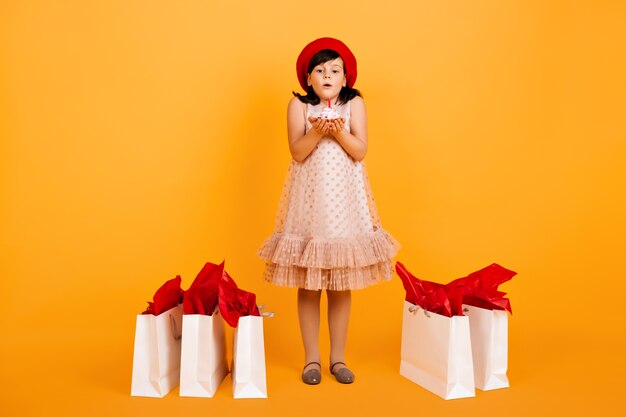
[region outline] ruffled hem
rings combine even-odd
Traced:
[[[269,262],[266,264],[265,273],[265,280],[275,285],[284,287],[295,288],[300,288],[310,290],[330,290],[334,291],[357,290],[391,279],[393,275],[391,261],[386,261],[378,264],[356,268],[340,268],[332,269],[310,268],[305,268],[292,265],[279,265]]]
[[[302,268],[331,269],[340,268],[355,269],[387,262],[396,255],[400,245],[392,236],[382,229],[378,229],[376,232],[352,238],[305,238],[298,236],[276,233],[269,238],[259,250],[258,255],[264,260],[270,263],[282,266],[296,266]]]

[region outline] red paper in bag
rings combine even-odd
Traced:
[[[512,311],[509,299],[504,297],[506,293],[497,290],[499,285],[511,279],[517,273],[494,263],[494,264],[472,273],[465,277],[457,279],[447,284],[448,292],[455,294],[457,304],[460,297],[462,303],[486,309],[507,310],[512,314]]]
[[[506,293],[497,290],[499,285],[511,279],[516,273],[505,268],[495,263],[478,271],[472,273],[465,277],[454,280],[445,285],[421,280],[413,276],[401,263],[396,262],[396,271],[402,280],[406,293],[406,300],[429,311],[450,317],[451,316],[463,316],[463,304],[489,309],[506,310],[512,313],[509,299],[503,297]]]
[[[444,285],[432,282],[420,280],[414,276],[406,269],[402,263],[396,262],[396,271],[402,280],[406,293],[406,301],[419,306],[424,309],[431,312],[449,317],[453,315],[459,315],[452,310],[449,298]]]
[[[218,265],[211,263],[206,263],[193,282],[185,294],[183,302],[183,314],[193,314],[212,315],[218,304],[218,288],[221,277],[224,271],[224,262]]]
[[[239,289],[233,279],[224,271],[219,284],[219,306],[220,312],[227,323],[233,328],[237,327],[238,323],[239,317],[252,315],[253,316],[261,316],[256,303],[256,294]]]
[[[176,277],[164,283],[156,292],[153,298],[153,302],[148,302],[148,308],[141,314],[149,314],[158,315],[178,305],[183,297],[184,292],[181,287],[181,277],[177,275]]]

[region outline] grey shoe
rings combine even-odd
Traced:
[[[346,366],[344,362],[336,362],[330,366],[330,373],[335,376],[337,381],[343,384],[350,384],[354,382],[355,377],[352,371],[350,371],[347,367],[341,368],[334,372],[334,367],[340,364]]]
[[[317,362],[310,362],[304,366],[302,376],[302,380],[305,384],[312,385],[316,385],[320,383],[321,379],[321,372],[317,368],[313,368],[308,370],[305,369],[311,365],[318,365],[321,369],[321,364]]]

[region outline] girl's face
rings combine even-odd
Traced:
[[[322,63],[314,67],[308,77],[307,84],[312,87],[314,91],[323,103],[329,99],[336,100],[342,87],[346,85],[346,78],[343,65],[343,60],[339,57],[336,59]]]

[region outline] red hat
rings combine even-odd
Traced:
[[[326,37],[317,39],[306,45],[298,57],[296,67],[298,79],[301,86],[306,91],[308,86],[307,83],[308,74],[307,72],[308,66],[313,56],[322,50],[327,49],[336,51],[341,57],[344,63],[344,69],[346,76],[347,87],[352,87],[356,81],[357,75],[357,64],[355,56],[345,44],[339,40],[332,38]]]

